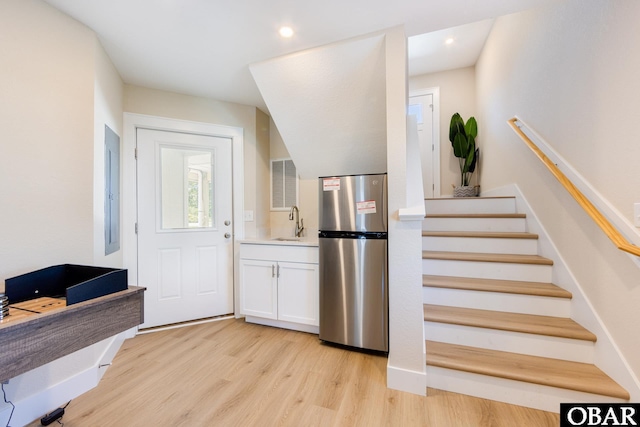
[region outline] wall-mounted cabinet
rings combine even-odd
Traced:
[[[276,244],[271,245],[242,243],[240,250],[240,279],[239,283],[240,301],[240,313],[250,322],[304,331],[318,334],[319,317],[318,262],[318,248],[314,246],[288,245]]]

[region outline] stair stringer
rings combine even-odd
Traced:
[[[600,317],[596,313],[593,306],[572,272],[551,239],[521,190],[516,184],[503,187],[483,192],[483,196],[489,197],[510,196],[516,196],[516,212],[526,214],[527,231],[538,235],[538,254],[549,259],[553,260],[552,282],[572,293],[571,308],[571,318],[599,337],[594,347],[594,364],[630,393],[630,402],[640,402],[640,381],[631,368]]]

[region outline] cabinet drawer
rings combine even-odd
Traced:
[[[273,245],[242,243],[240,246],[240,259],[273,260],[288,262],[311,263],[319,263],[318,247],[312,246]]]

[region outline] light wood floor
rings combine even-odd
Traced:
[[[141,335],[126,341],[97,388],[73,400],[66,410],[63,420],[65,427],[138,426],[364,426],[393,426],[474,427],[495,426],[542,427],[559,425],[559,415],[430,389],[427,398],[386,388],[386,357],[345,350],[321,343],[315,335],[249,324],[241,320],[230,319],[217,322]]]

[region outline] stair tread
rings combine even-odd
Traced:
[[[566,338],[595,342],[597,338],[594,334],[569,318],[505,312],[448,306],[424,304],[424,321],[452,324],[507,331]]]
[[[430,287],[491,292],[530,295],[563,298],[572,298],[572,294],[564,289],[550,283],[504,280],[471,278],[447,276],[423,275],[423,286]]]
[[[430,198],[426,198],[424,199],[429,201],[436,200],[444,200],[448,201],[455,200],[463,200],[467,199],[478,200],[503,199],[515,199],[515,196],[483,196],[479,197],[473,196],[475,197],[446,197]]]
[[[553,261],[550,259],[537,255],[505,254],[485,253],[459,252],[435,251],[423,251],[422,254],[423,259],[453,260],[460,261],[496,262],[507,263],[527,264],[546,265],[553,265]]]
[[[421,236],[428,237],[454,237],[477,238],[494,238],[517,239],[538,239],[538,235],[536,234],[525,232],[499,232],[491,231],[493,232],[475,231],[423,231]]]
[[[627,391],[594,365],[590,364],[499,351],[431,341],[426,341],[426,347],[427,365],[520,381],[613,397],[627,400],[631,397]]]
[[[426,214],[424,218],[465,218],[469,219],[474,218],[526,218],[526,214],[520,213],[471,213],[443,214]]]

